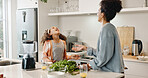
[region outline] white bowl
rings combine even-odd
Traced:
[[[138,60],[143,61],[147,61],[148,60],[148,56],[137,56]]]
[[[47,78],[64,78],[64,74],[66,73],[62,72],[49,72],[47,76],[49,77]]]
[[[45,64],[49,64],[48,65],[52,64],[52,62],[45,62]]]

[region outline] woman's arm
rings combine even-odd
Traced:
[[[99,54],[97,54],[96,58],[91,61],[90,64],[93,69],[97,69],[103,66],[107,63],[108,63],[108,61],[112,58],[114,50],[114,37],[112,32],[110,31],[112,30],[103,29],[100,36],[100,40],[101,46],[99,43],[98,46],[100,49]]]
[[[66,43],[67,42],[63,41],[64,45],[64,54],[63,59],[69,60],[67,58],[66,47]]]
[[[74,45],[78,47],[74,48],[76,47],[73,47],[72,50],[77,51],[81,51],[82,50],[87,51],[87,55],[94,56],[96,57],[97,52],[96,54],[96,49],[89,47],[87,47],[83,45]]]
[[[91,56],[95,56],[96,58],[97,54],[97,50],[93,48],[89,47],[87,49],[87,55]]]
[[[43,61],[46,62],[52,62],[52,60],[48,57],[50,57],[48,53],[49,53],[50,49],[50,44],[47,40],[44,44],[43,49]]]

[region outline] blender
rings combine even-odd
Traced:
[[[24,41],[23,44],[24,52],[25,54],[22,60],[22,69],[35,69],[35,63],[34,54],[36,54],[37,50],[37,42],[35,41],[26,40],[28,41]]]

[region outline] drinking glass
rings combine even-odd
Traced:
[[[80,65],[80,77],[83,78],[87,78],[87,73],[88,69],[87,64],[82,64],[84,65]]]
[[[129,53],[129,47],[128,46],[124,46],[123,49],[123,53],[124,55],[128,55]]]

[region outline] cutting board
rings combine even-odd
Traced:
[[[135,29],[134,27],[117,27],[117,30],[119,35],[121,46],[121,50],[123,51],[124,46],[128,46],[129,48],[130,53],[129,53],[131,56],[132,52],[132,43],[134,39]]]

